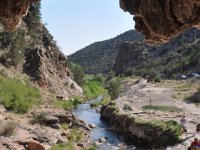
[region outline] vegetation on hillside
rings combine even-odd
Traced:
[[[115,65],[116,67],[114,68],[117,73],[123,74],[126,76],[136,75],[145,77],[150,76],[151,72],[155,72],[165,78],[171,78],[175,77],[179,73],[180,73],[199,72],[198,66],[200,63],[199,55],[200,57],[200,40],[199,42],[200,35],[200,31],[196,29],[191,29],[176,37],[167,43],[156,46],[149,46],[145,48],[143,43],[138,43],[140,44],[134,43],[126,44],[125,47],[121,47],[117,60],[118,60]],[[124,61],[123,58],[127,58]]]
[[[16,113],[20,113],[20,114],[28,112],[28,110],[30,110],[34,104],[38,104],[40,102],[41,98],[39,91],[39,90],[33,87],[27,83],[24,83],[18,79],[13,79],[4,77],[0,75],[0,101],[4,106],[6,109],[12,111]]]
[[[130,30],[114,38],[110,39],[104,41],[96,42],[84,48],[69,56],[68,57],[71,62],[78,64],[83,68],[84,72],[88,74],[107,73],[111,70],[115,62],[115,59],[117,55],[120,43],[124,41],[143,41],[144,37],[139,33],[137,31],[131,30]]]
[[[19,64],[23,62],[26,49],[31,48],[32,48],[39,43],[43,42],[42,41],[42,39],[40,32],[38,31],[38,27],[41,26],[41,13],[40,8],[41,10],[41,6],[40,2],[37,2],[31,5],[27,16],[23,19],[27,27],[27,30],[26,28],[22,26],[20,27],[16,30],[12,32],[1,32],[0,35],[0,50],[3,49],[3,51],[0,55],[0,63],[1,63],[7,67],[9,67],[13,66],[17,68],[19,65]]]
[[[78,65],[71,62],[69,62],[69,67],[73,75],[73,79],[79,86],[83,86],[85,82],[84,78],[85,76],[84,72],[83,71],[82,67],[81,67]]]

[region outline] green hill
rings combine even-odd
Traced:
[[[85,73],[93,74],[100,73],[105,73],[109,72],[112,68],[115,62],[115,59],[117,55],[119,48],[119,46],[122,42],[127,41],[135,41],[142,42],[144,39],[144,37],[139,33],[134,30],[131,30],[121,34],[114,38],[110,39],[104,41],[96,42],[80,50],[69,56],[68,57],[71,62],[78,64],[82,67],[83,67]]]

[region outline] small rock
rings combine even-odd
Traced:
[[[41,144],[34,142],[30,142],[26,143],[28,144],[28,149],[31,150],[45,150],[45,149]]]
[[[82,143],[78,143],[77,146],[83,148],[85,148],[85,145]]]
[[[100,144],[101,143],[105,143],[107,140],[107,138],[103,138],[105,137],[99,139]]]
[[[61,127],[62,126],[58,123],[54,124],[52,124],[52,128],[56,129],[60,129]]]
[[[44,118],[44,122],[47,124],[55,124],[59,122],[59,118],[54,116],[48,115]]]
[[[88,125],[90,128],[96,128],[96,125],[91,123]]]

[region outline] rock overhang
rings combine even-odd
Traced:
[[[120,6],[124,11],[128,12],[133,15],[134,15],[134,20],[136,24],[135,29],[144,34],[147,41],[152,42],[163,42],[167,41],[172,37],[173,37],[187,29],[194,27],[200,28],[200,1],[198,0],[120,0]]]

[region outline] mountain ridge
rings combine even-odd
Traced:
[[[118,48],[118,44],[119,46],[121,42],[126,41],[138,41],[142,42],[144,39],[143,35],[134,30],[130,30],[113,38],[108,39],[103,41],[96,42],[89,45],[68,56],[69,60],[75,63],[80,65],[84,69],[85,73],[94,74],[101,72],[99,73],[108,73],[112,67],[114,63],[115,57],[116,59]],[[111,56],[108,59],[107,55]]]

